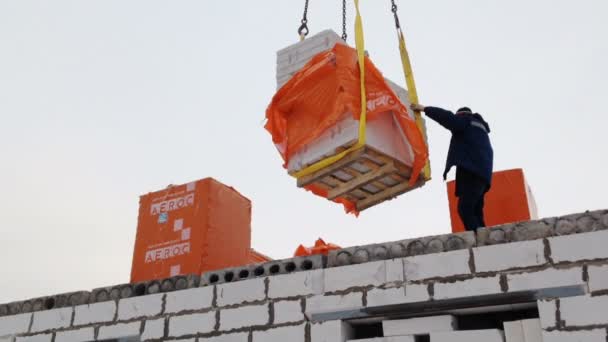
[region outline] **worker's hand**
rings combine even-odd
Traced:
[[[425,106],[420,104],[411,104],[411,109],[416,112],[424,112],[425,108]]]

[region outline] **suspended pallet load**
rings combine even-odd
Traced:
[[[357,213],[423,185],[430,177],[424,120],[409,109],[410,100],[418,100],[396,84],[384,78],[365,54],[361,21],[358,13],[356,23],[356,50],[345,44],[346,32],[340,37],[335,32],[327,30],[277,52],[277,91],[266,113],[267,122],[266,127],[285,162],[284,166],[289,174],[297,178],[297,185],[335,202],[343,204],[347,212]],[[305,29],[306,17],[299,32]]]

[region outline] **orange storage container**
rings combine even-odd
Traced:
[[[201,180],[178,186],[171,186],[163,190],[141,196],[137,230],[130,282],[137,282],[185,274],[200,274],[206,271],[248,264],[251,256],[250,248],[251,238],[251,202],[232,188],[210,178]]]
[[[485,196],[484,218],[487,226],[489,227],[502,224],[538,219],[537,208],[532,192],[525,179],[524,174],[522,169],[511,169],[502,171],[494,172],[491,189]],[[455,181],[449,181],[447,185],[451,222],[452,228],[452,232],[461,232],[465,230],[457,210],[458,200],[455,196]]]

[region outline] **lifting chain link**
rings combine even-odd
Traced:
[[[395,0],[391,0],[391,5],[392,3],[391,10],[394,16],[395,24],[396,28],[399,29],[401,28],[397,12],[397,6],[395,2]]]
[[[303,18],[302,18],[300,27],[298,29],[298,33],[300,37],[302,40],[308,35],[309,31],[307,24],[307,15],[309,0],[305,0],[305,5],[303,14]]]
[[[342,3],[342,40],[346,42],[347,38],[346,27],[346,0],[343,0]]]

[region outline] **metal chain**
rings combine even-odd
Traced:
[[[346,0],[343,0],[342,3],[343,7],[342,8],[342,40],[346,41],[347,40],[346,23]]]
[[[399,19],[397,13],[397,6],[395,2],[395,0],[391,0],[392,6],[391,5],[391,10],[394,16],[395,24],[397,29],[400,29],[400,24]]]
[[[303,17],[301,21],[301,25],[298,29],[298,33],[301,37],[305,37],[308,35],[309,31],[307,24],[307,15],[309,0],[305,0],[305,5],[304,10]]]

